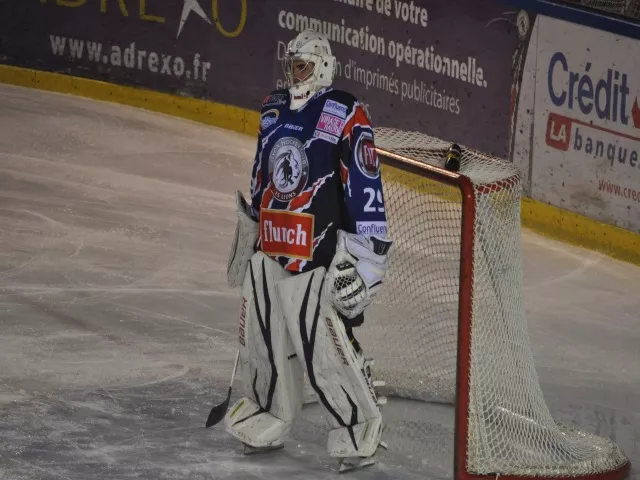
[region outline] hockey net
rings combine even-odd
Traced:
[[[454,470],[458,479],[485,475],[500,476],[621,478],[626,475],[630,463],[613,441],[554,421],[547,406],[537,378],[524,312],[520,226],[521,183],[518,171],[510,164],[464,147],[460,173],[452,173],[441,168],[449,143],[421,134],[379,127],[375,133],[382,171],[389,236],[394,241],[385,286],[357,334],[368,356],[375,358],[374,378],[387,382],[383,392],[390,396],[455,405]],[[418,440],[429,428],[417,421],[403,425],[404,434]]]

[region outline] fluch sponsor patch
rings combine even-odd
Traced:
[[[279,256],[308,260],[312,260],[313,246],[314,216],[310,214],[298,213],[277,210],[261,209],[260,220],[260,230],[262,250],[266,255]]]

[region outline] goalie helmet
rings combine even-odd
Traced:
[[[289,42],[283,61],[283,69],[291,96],[291,109],[295,110],[301,107],[320,89],[331,85],[335,76],[336,58],[332,55],[329,41],[323,34],[310,30],[305,30]]]

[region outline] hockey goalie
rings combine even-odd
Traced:
[[[305,30],[289,43],[283,65],[289,88],[273,91],[263,100],[259,133],[250,186],[250,201],[237,192],[238,222],[228,268],[228,285],[241,289],[238,372],[243,385],[242,397],[229,408],[224,419],[225,429],[243,444],[247,454],[281,449],[301,408],[305,373],[331,423],[327,443],[328,454],[339,460],[341,472],[370,465],[380,444],[383,424],[379,405],[362,350],[354,335],[354,328],[365,325],[364,314],[381,287],[387,267],[387,254],[393,242],[388,238],[380,167],[376,153],[373,131],[365,106],[350,94],[332,87],[337,62],[324,35]]]

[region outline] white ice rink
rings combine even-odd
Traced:
[[[218,427],[203,428],[210,407],[224,400],[235,354],[237,298],[224,282],[227,254],[235,222],[233,190],[247,191],[255,140],[228,131],[118,105],[15,87],[0,86],[0,479],[84,480],[167,479],[337,479],[335,462],[325,457],[326,430],[318,407],[308,408],[284,451],[267,457],[244,457],[241,448]],[[523,230],[526,310],[537,368],[546,401],[556,419],[574,423],[588,431],[613,438],[631,459],[633,479],[640,479],[640,269],[593,252],[568,246]],[[393,452],[381,452],[377,466],[348,476],[359,479],[450,478],[449,459],[446,454],[451,426],[443,407],[430,409],[434,433],[419,469]]]

